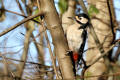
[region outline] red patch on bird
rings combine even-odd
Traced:
[[[75,52],[74,51],[73,56],[74,61],[77,61],[78,59],[78,54],[79,53]]]

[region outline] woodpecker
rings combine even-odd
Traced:
[[[84,13],[80,13],[82,14],[79,14],[74,17],[68,17],[68,18],[73,20],[74,22],[74,24],[70,25],[67,29],[66,35],[68,43],[69,49],[70,49],[69,53],[71,57],[73,65],[73,69],[76,74],[76,68],[75,70],[76,64],[78,65],[81,59],[82,61],[83,57],[83,54],[86,41],[87,37],[87,27],[89,26],[90,22],[89,23],[90,20],[88,16]]]

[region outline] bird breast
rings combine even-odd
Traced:
[[[67,39],[70,50],[78,52],[79,49],[82,42],[81,34],[82,34],[83,29],[79,29],[80,25],[81,24],[77,25],[79,24],[74,24],[70,26],[67,30]]]

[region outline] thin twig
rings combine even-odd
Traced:
[[[84,78],[89,78],[98,77],[102,76],[101,77],[114,76],[119,76],[120,74],[120,72],[115,73],[103,75],[98,75],[90,76],[86,76],[76,77],[81,79]]]
[[[99,50],[101,54],[101,57],[97,58],[99,59],[95,61],[92,62],[95,62],[91,64],[86,68],[82,70],[84,70],[88,69],[87,68],[95,63],[96,63],[96,61],[97,61],[103,57],[105,58],[104,54],[105,55],[106,55],[105,50],[104,52],[103,46],[100,42],[96,34],[92,24],[90,20],[90,27],[89,25],[90,32],[95,42],[97,47]],[[84,0],[78,0],[80,5],[81,5],[82,8],[84,12],[88,15],[88,12],[86,7],[83,1]],[[83,73],[82,75],[84,75]],[[84,80],[84,78],[82,79]],[[102,55],[103,55],[103,56],[102,57]],[[84,71],[84,72],[85,72],[86,71]]]
[[[24,14],[22,14],[12,11],[5,9],[4,10],[10,13],[12,13],[26,18],[29,16],[25,16]],[[40,22],[33,19],[31,20],[35,22],[37,22],[35,23],[42,24]],[[0,10],[1,10],[1,9],[0,8]]]
[[[19,62],[24,62],[26,61],[20,60],[9,58],[6,57],[5,59],[6,59]],[[25,63],[34,64],[41,65],[41,63],[37,63],[29,61],[28,61]],[[0,56],[0,57],[4,58],[1,56]]]
[[[29,30],[28,28],[25,36],[24,48],[21,58],[22,61],[25,61],[20,63],[20,71],[18,77],[21,78],[23,74],[23,72],[27,58],[28,51],[29,47],[29,41],[33,30],[32,26],[29,26]],[[28,24],[29,24],[29,23],[28,22]]]
[[[114,46],[120,42],[119,40],[117,43],[116,41],[116,43],[111,45],[108,50],[107,50],[96,59],[90,64],[87,66],[91,66],[101,59],[103,57],[108,54],[109,51],[113,49]]]
[[[6,60],[5,56],[3,56],[0,52],[0,55],[3,59],[5,66],[6,68],[7,66],[7,71],[8,69],[10,73],[13,78],[15,77],[15,74],[8,68],[8,64]]]
[[[113,19],[112,15],[113,17],[113,15],[111,11],[111,7],[110,4],[111,6],[110,1],[111,0],[107,0],[107,4],[109,13],[110,19],[110,25],[113,36],[113,38],[112,43],[115,39],[115,35],[114,28]]]
[[[24,11],[19,1],[20,0],[16,0],[16,2],[21,12],[24,14]]]
[[[50,43],[47,35],[47,32],[45,31],[45,37],[47,41],[47,46],[48,46],[49,52],[50,52],[51,60],[52,60],[52,64],[53,64],[54,71],[56,75],[56,79],[60,79],[58,72],[57,72],[57,69],[55,64],[55,61],[54,61],[55,60],[53,54],[51,50],[53,50],[51,49]],[[44,26],[42,25],[44,27]],[[43,24],[43,23],[42,23]]]
[[[26,18],[21,21],[13,26],[9,28],[4,30],[4,31],[0,33],[0,37],[4,35],[12,30],[13,30],[22,24],[30,20],[43,14],[43,12],[40,12],[36,14],[28,17],[29,18]]]
[[[20,44],[18,45],[8,46],[4,47],[0,47],[1,48],[14,48],[19,47],[24,45]]]
[[[45,38],[46,38],[49,50],[52,62],[55,74],[56,74],[56,79],[60,79],[59,74],[58,74],[55,62],[55,59],[51,50],[52,50],[50,44],[47,34],[46,30],[45,32]]]
[[[59,74],[58,74],[55,62],[54,56],[52,52],[52,51],[49,40],[47,34],[46,30],[45,29],[44,23],[43,21],[42,26],[45,31],[45,37],[47,41],[47,45],[49,49],[50,54],[53,66],[54,71],[56,75],[56,79],[60,79]],[[37,0],[37,2],[39,10],[40,10],[40,7],[39,0]]]
[[[92,24],[91,25],[91,20],[90,22],[90,27],[89,25],[90,31],[94,39],[97,46],[97,47],[102,54],[105,52],[103,48],[103,44],[102,46],[95,32]],[[81,5],[84,12],[88,15],[88,12],[86,7],[83,1],[84,0],[79,0],[79,4]]]

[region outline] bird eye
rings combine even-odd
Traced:
[[[80,20],[83,18],[79,17]]]

